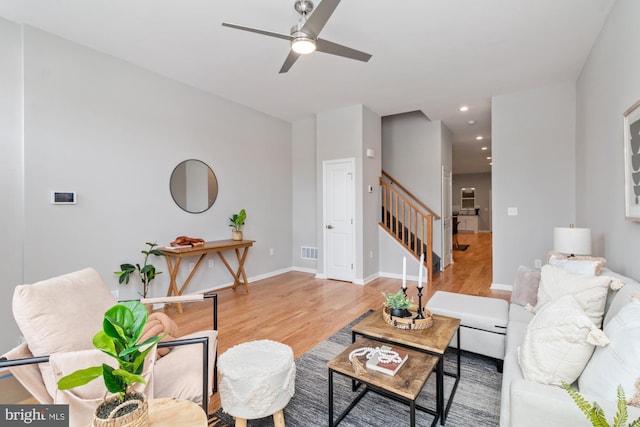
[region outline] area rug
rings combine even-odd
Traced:
[[[351,344],[351,326],[370,313],[366,313],[308,352],[296,359],[297,374],[295,395],[284,410],[284,416],[287,427],[307,427],[328,425],[328,373],[326,365],[328,361]],[[446,422],[449,427],[481,426],[494,427],[499,424],[500,392],[502,375],[496,371],[495,360],[467,352],[461,352],[461,379]],[[392,427],[409,425],[409,407],[370,391],[349,413],[339,425],[346,427]],[[355,395],[351,391],[351,382],[342,376],[334,374],[334,406],[336,415],[344,409]],[[429,379],[418,399],[418,403],[430,408],[435,408],[435,373]],[[215,423],[209,424],[218,427],[234,426],[233,418],[219,409],[214,415]],[[424,426],[432,424],[433,416],[417,410],[416,415],[416,425]],[[247,422],[249,427],[267,427],[274,426],[272,416]],[[445,371],[455,372],[455,351],[448,350],[445,356]],[[453,384],[453,379],[445,376],[445,392],[447,397]]]
[[[465,251],[469,246],[468,244],[463,244],[459,245],[455,245],[453,246],[453,250],[461,251]]]

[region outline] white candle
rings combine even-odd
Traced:
[[[403,262],[402,281],[402,289],[406,289],[407,288],[406,279],[406,257],[407,256],[403,257]]]
[[[421,289],[422,287],[422,274],[424,262],[424,253],[422,253],[420,259],[419,269],[418,284],[418,288]]]

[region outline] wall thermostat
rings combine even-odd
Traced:
[[[50,200],[51,204],[77,204],[77,196],[76,192],[51,191],[51,198]]]

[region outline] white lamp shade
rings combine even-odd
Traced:
[[[591,230],[587,228],[579,228],[555,227],[553,235],[553,248],[555,252],[559,252],[564,254],[581,255],[591,255]]]

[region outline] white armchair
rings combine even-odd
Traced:
[[[94,348],[92,342],[93,335],[101,329],[104,312],[117,302],[97,272],[92,267],[29,285],[18,285],[14,291],[13,304],[14,317],[26,341],[0,358],[0,368],[7,367],[23,386],[42,404],[66,403],[70,405],[70,426],[85,426],[90,422],[92,411],[104,397],[106,390],[101,381],[94,381],[84,386],[64,391],[57,390],[57,379],[78,369],[102,363],[111,363],[110,358]],[[174,397],[193,401],[202,405],[207,413],[209,396],[214,392],[217,354],[217,296],[212,295],[213,311],[213,329],[190,334],[173,341],[159,343],[158,347],[171,347],[172,351],[157,360],[155,352],[150,353],[145,368],[147,383],[144,390],[149,398]],[[141,301],[145,303],[175,302],[175,297]],[[178,297],[181,302],[204,299],[202,295]]]

